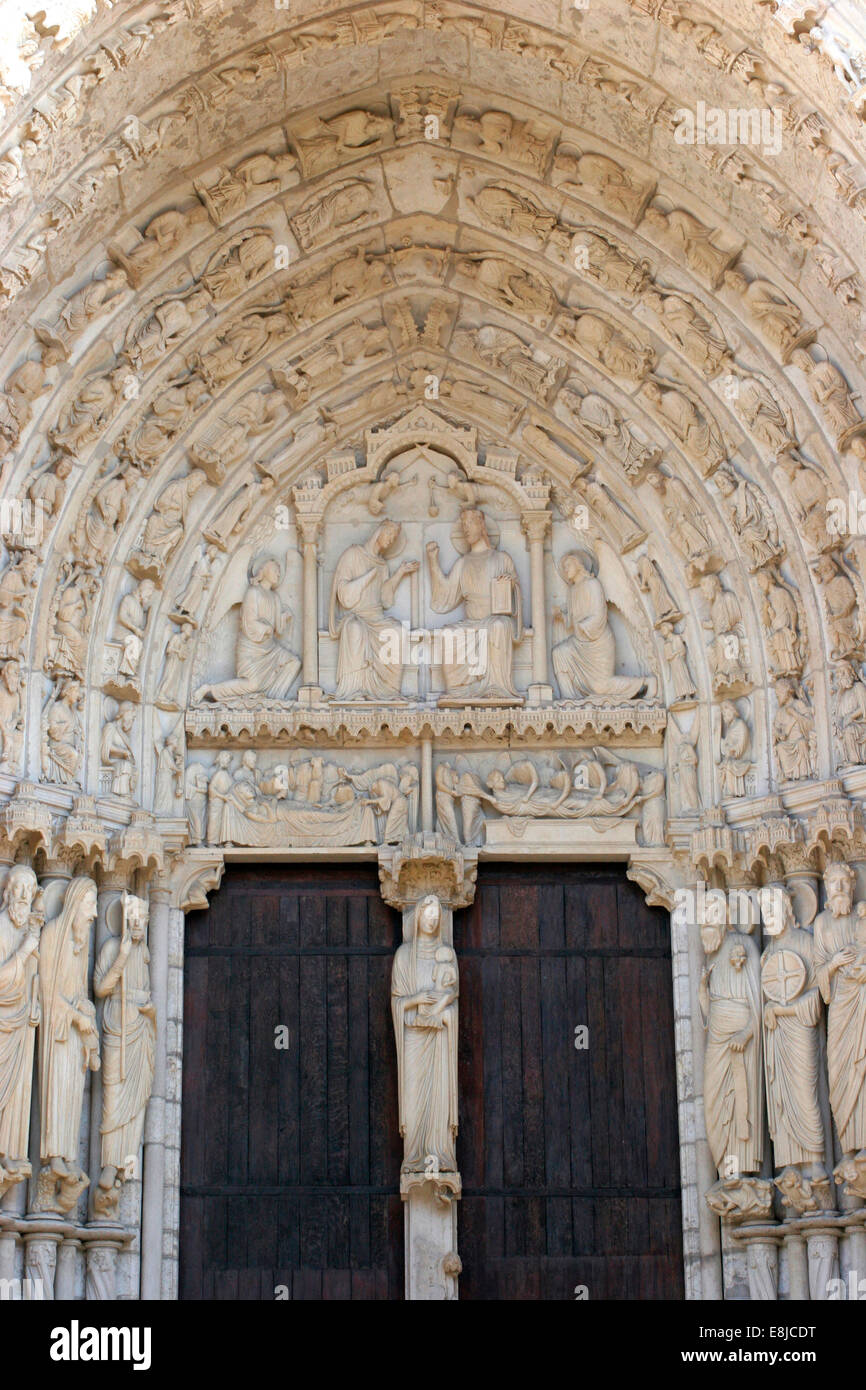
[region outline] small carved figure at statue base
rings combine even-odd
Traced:
[[[43,1166],[37,1180],[37,1191],[33,1206],[36,1211],[49,1212],[54,1211],[65,1215],[74,1209],[80,1195],[89,1186],[89,1178],[77,1165],[61,1158],[53,1158]]]

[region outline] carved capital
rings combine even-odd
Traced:
[[[529,543],[538,542],[543,542],[551,525],[551,515],[548,511],[530,510],[524,512],[521,517],[521,525]]]

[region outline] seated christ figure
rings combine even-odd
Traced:
[[[444,643],[441,667],[445,691],[439,703],[477,702],[514,704],[523,702],[514,687],[512,671],[514,647],[523,637],[521,590],[512,558],[492,544],[484,515],[478,508],[466,507],[460,513],[460,528],[467,548],[446,576],[440,567],[436,541],[426,543],[431,583],[431,606],[436,613],[448,613],[463,604],[465,617],[452,626],[452,644]]]

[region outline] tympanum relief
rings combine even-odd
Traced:
[[[102,1133],[91,1209],[105,1224],[122,1219],[121,1183],[134,1181],[156,1044],[143,895],[159,855],[211,864],[261,851],[363,857],[444,843],[464,853],[621,857],[660,903],[692,868],[766,884],[797,873],[827,905],[816,918],[801,882],[748,931],[726,917],[707,931],[705,1131],[719,1174],[713,1208],[732,1221],[769,1220],[773,1174],[785,1217],[831,1210],[831,1157],[846,1201],[864,1197],[860,1062],[848,1043],[862,993],[862,769],[866,747],[866,606],[858,525],[828,526],[828,515],[863,477],[862,178],[836,133],[864,116],[862,54],[795,3],[764,17],[798,56],[796,91],[753,15],[735,39],[723,19],[648,0],[621,0],[635,35],[667,30],[641,77],[600,52],[580,12],[540,22],[453,3],[266,19],[228,58],[211,4],[198,2],[117,30],[100,9],[100,41],[67,48],[89,11],[24,32],[18,67],[0,72],[10,126],[0,165],[4,242],[0,297],[9,325],[0,399],[4,491],[39,510],[44,532],[32,546],[3,521],[0,567],[0,779],[11,852],[0,917],[0,982],[10,1023],[0,1061],[0,1167],[14,1200],[43,1139],[32,1196],[56,1214],[86,1181],[70,1136],[94,1098]],[[406,926],[392,993],[408,1181],[455,1171],[456,1085],[450,1085],[459,983],[447,907],[427,898]],[[770,173],[737,151],[673,141],[680,97],[671,57],[784,112],[785,154]],[[123,110],[160,53],[172,80],[91,149],[81,112]],[[98,918],[93,979],[85,969],[94,894],[110,858],[129,889],[121,921]],[[437,78],[403,74],[404,45],[416,29],[444,37]],[[212,26],[213,50],[193,80],[180,63],[188,23]],[[756,1239],[746,1255],[754,1288],[774,1297],[773,1259]],[[108,1288],[111,1257],[94,1250],[87,1289]],[[395,77],[358,91],[369,57]],[[321,56],[334,78],[323,97],[308,85]],[[651,135],[652,160],[625,147],[637,126]],[[74,876],[36,887],[44,862]],[[135,221],[117,224],[118,177]],[[790,168],[821,196],[806,207]],[[810,1235],[810,1270],[819,1289],[818,1235]],[[830,1110],[822,1103],[825,1022]],[[491,53],[502,90],[485,86]]]

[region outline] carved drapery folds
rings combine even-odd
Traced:
[[[500,14],[485,6],[361,5],[329,14],[254,4],[240,42],[217,7],[191,3],[129,24],[120,4],[90,33],[90,9],[21,27],[19,60],[0,70],[3,107],[0,407],[0,795],[5,862],[22,871],[48,842],[68,871],[96,875],[108,856],[145,877],[186,846],[208,882],[225,856],[379,854],[395,898],[429,856],[579,854],[626,859],[641,882],[678,884],[693,850],[710,879],[734,863],[766,887],[773,854],[794,878],[793,852],[760,844],[758,869],[737,859],[772,821],[791,821],[814,857],[799,884],[857,838],[866,756],[866,593],[862,560],[865,506],[863,176],[851,153],[866,111],[866,68],[846,2],[810,19],[799,4],[756,7],[737,24],[648,0],[599,0],[591,35],[580,19]],[[752,1188],[727,1188],[718,1210],[769,1219],[768,1162],[744,1131],[765,1103],[787,1214],[828,1208],[809,1099],[785,1079],[811,1070],[816,1032],[858,1005],[856,912],[837,891],[814,923],[788,879],[795,919],[762,937],[730,922],[707,962],[714,1094],[734,1106],[711,1140],[739,1154]],[[722,73],[737,106],[780,110],[782,150],[770,173],[754,152],[680,138],[697,71],[709,88]],[[119,994],[148,995],[146,951],[131,907],[128,954],[97,936],[102,1011],[147,1071],[148,1014],[128,1018]],[[107,1218],[143,1113],[119,1085],[107,1033],[95,1087],[124,1138],[101,1162]],[[10,1018],[18,1019],[41,915],[34,890],[24,926],[3,910]],[[857,1133],[857,1066],[841,1045],[829,1048],[830,1090],[839,1137]],[[771,1235],[747,1243],[748,1277],[756,1297],[771,1293],[779,1266]],[[111,1285],[120,1247],[91,1249],[87,1268],[94,1297]],[[629,24],[647,71],[627,70],[602,36]],[[741,1055],[724,1028],[755,996],[759,1021]],[[858,1146],[844,1149],[846,1201],[863,1196]],[[425,74],[416,41],[443,36],[436,75]],[[324,55],[334,80],[321,96],[305,79]],[[808,1236],[816,1289],[829,1235]],[[191,869],[180,907],[204,897]],[[456,1296],[450,1246],[440,1288]],[[5,1170],[30,1160],[10,1138]],[[380,53],[390,80],[366,84]],[[132,218],[117,223],[118,177]],[[649,129],[652,160],[633,154]]]

